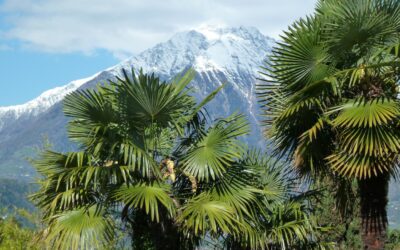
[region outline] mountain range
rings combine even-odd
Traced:
[[[33,100],[21,105],[6,107],[0,107],[0,177],[24,179],[30,179],[36,174],[26,158],[34,156],[46,137],[55,150],[68,151],[76,147],[68,141],[66,133],[67,118],[62,113],[62,100],[69,93],[78,89],[92,88],[120,74],[123,69],[141,69],[147,73],[154,73],[164,80],[168,80],[192,67],[197,73],[195,78],[190,86],[193,90],[194,95],[198,98],[204,97],[223,84],[227,85],[206,108],[211,117],[225,116],[237,111],[247,114],[252,127],[252,132],[247,140],[249,144],[262,146],[264,142],[259,124],[258,109],[255,93],[256,78],[265,58],[275,44],[275,40],[264,35],[255,28],[249,27],[229,27],[221,28],[210,26],[178,33],[168,40],[144,51],[114,66],[97,73],[87,78],[73,81],[63,86],[49,90]]]

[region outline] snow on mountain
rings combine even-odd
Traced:
[[[186,32],[178,33],[165,43],[161,43],[122,63],[110,69],[118,72],[122,68],[131,67],[129,66],[141,67],[148,71],[153,71],[161,74],[170,75],[177,72],[190,65],[197,71],[211,71],[218,70],[227,73],[232,73],[242,71],[256,73],[270,48],[276,41],[263,35],[256,28],[248,27],[235,27],[221,28],[210,26],[200,28]]]
[[[259,67],[275,41],[261,34],[256,28],[242,27],[222,27],[204,26],[197,29],[176,34],[168,41],[157,45],[115,66],[105,70],[108,73],[115,75],[120,74],[122,68],[128,69],[133,66],[137,69],[141,68],[146,72],[156,72],[158,75],[172,77],[188,67],[192,67],[198,72],[205,72],[209,80],[213,80],[218,79],[217,73],[223,73],[233,85],[233,88],[242,93],[247,99],[249,105],[253,105],[252,86],[244,86],[243,80],[241,82],[240,75],[248,75],[255,79]],[[55,88],[45,92],[37,98],[24,104],[15,106],[5,107],[0,107],[0,132],[7,122],[17,120],[23,116],[36,116],[44,112],[60,101],[69,93],[83,86],[98,76],[101,72],[90,77],[74,81],[64,86]]]
[[[20,105],[11,106],[5,107],[0,107],[0,131],[5,123],[7,119],[12,119],[16,120],[23,115],[35,116],[47,110],[56,103],[60,101],[68,94],[76,90],[87,82],[95,78],[99,74],[96,74],[90,77],[78,80],[73,81],[65,86],[57,87],[44,92],[38,97],[24,104]]]
[[[195,69],[202,77],[201,83],[195,84],[194,87],[202,98],[213,89],[224,83],[228,83],[239,98],[229,100],[229,96],[232,92],[228,94],[225,90],[219,95],[225,95],[225,99],[219,101],[226,106],[234,106],[231,102],[244,102],[240,110],[247,113],[252,117],[251,122],[257,122],[257,111],[256,109],[257,103],[254,91],[255,83],[260,67],[276,41],[267,37],[260,33],[256,28],[248,27],[227,27],[223,28],[208,26],[186,32],[178,33],[165,43],[161,43],[124,62],[110,69],[113,74],[118,74],[122,68],[128,69],[133,66],[137,69],[141,68],[146,72],[154,72],[159,75],[168,77],[176,75],[189,66]],[[232,111],[232,108],[226,108],[226,112]],[[203,82],[208,82],[205,87]]]
[[[8,107],[0,107],[0,176],[15,178],[22,176],[29,178],[35,175],[35,171],[25,159],[32,154],[32,148],[40,146],[44,136],[49,139],[56,150],[70,150],[77,146],[68,141],[67,130],[68,119],[62,113],[63,108],[60,102],[67,94],[78,89],[90,88],[120,74],[122,69],[130,70],[132,66],[137,70],[142,69],[147,73],[154,73],[164,80],[168,80],[185,70],[189,68],[195,69],[197,73],[195,78],[190,85],[196,98],[203,98],[221,85],[227,84],[207,107],[208,113],[213,117],[224,117],[237,111],[246,114],[251,125],[252,133],[245,140],[252,145],[264,145],[263,138],[258,118],[258,107],[255,92],[256,78],[261,65],[270,51],[275,41],[263,35],[256,28],[240,27],[201,27],[201,28],[178,33],[168,40],[144,51],[116,65],[87,78],[75,81],[61,87],[55,88],[45,92],[37,98],[25,104]],[[8,166],[17,166],[18,171]]]

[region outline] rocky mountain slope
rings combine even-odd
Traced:
[[[62,99],[69,93],[80,88],[90,88],[121,73],[121,69],[141,69],[145,72],[154,72],[163,79],[168,80],[183,71],[191,67],[195,69],[197,73],[195,80],[191,83],[197,97],[204,97],[222,84],[227,83],[225,87],[213,102],[208,105],[207,109],[212,116],[228,115],[233,112],[238,111],[247,114],[252,125],[252,134],[248,141],[253,144],[263,144],[257,114],[258,110],[254,88],[260,67],[275,41],[261,34],[257,29],[249,27],[231,27],[225,28],[206,27],[179,33],[169,40],[159,44],[115,66],[98,73],[90,77],[72,82],[64,86],[47,91],[34,100],[22,105],[7,107],[0,107],[0,177],[15,178],[31,178],[35,173],[25,158],[35,155],[35,148],[40,146],[45,136],[57,150],[69,150],[75,146],[69,143],[66,134],[66,126],[67,120],[62,113]]]

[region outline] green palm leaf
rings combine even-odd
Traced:
[[[151,220],[159,222],[160,218],[160,207],[164,207],[168,212],[171,217],[175,215],[175,206],[174,202],[170,196],[170,191],[168,186],[155,183],[149,184],[142,183],[144,184],[138,184],[134,186],[123,186],[117,189],[114,194],[115,199],[122,202],[128,206],[134,208],[143,210],[150,215]]]
[[[359,100],[346,103],[337,108],[336,108],[331,112],[337,111],[341,111],[337,118],[333,119],[333,125],[343,128],[366,127],[370,128],[392,123],[400,114],[400,107],[398,102],[393,100],[383,99],[377,99],[373,100]]]
[[[190,110],[196,105],[193,97],[187,94],[189,91],[184,89],[194,77],[194,72],[190,70],[180,78],[176,78],[174,82],[170,84],[160,81],[158,77],[151,75],[147,75],[140,71],[137,77],[132,69],[130,76],[126,71],[123,71],[124,78],[118,78],[119,82],[113,82],[112,85],[115,86],[118,98],[118,104],[126,119],[132,122],[132,126],[136,125],[138,129],[150,126],[154,123],[159,127],[168,127],[172,122],[181,127],[188,120],[187,116]]]
[[[239,232],[241,224],[236,217],[234,208],[228,204],[221,201],[212,200],[212,195],[204,193],[189,201],[183,208],[181,213],[178,218],[178,222],[187,230],[192,230],[196,236],[200,234],[204,235],[208,232],[217,233],[221,230],[226,233],[230,233],[234,234]]]
[[[265,126],[268,130],[267,136],[271,139],[275,154],[286,158],[293,163],[301,175],[316,181],[329,179],[334,182],[339,178],[356,178],[361,187],[359,195],[363,196],[362,211],[363,227],[364,233],[374,235],[383,249],[386,223],[387,184],[388,176],[398,171],[398,158],[400,154],[399,115],[399,61],[398,52],[400,21],[400,1],[390,0],[377,1],[373,0],[320,0],[317,5],[316,12],[310,16],[292,24],[282,37],[281,41],[272,51],[270,64],[265,65],[263,74],[264,80],[257,88],[265,119]],[[370,220],[380,221],[379,230],[374,230],[368,224]],[[371,213],[369,205],[378,204]],[[364,247],[369,248],[367,241]],[[374,183],[374,187],[367,183]]]
[[[200,140],[187,154],[182,160],[183,170],[201,180],[213,180],[220,176],[225,172],[227,167],[234,162],[235,159],[239,158],[244,151],[244,148],[238,137],[248,133],[248,123],[242,115],[235,115],[223,120],[219,120],[213,127],[209,128],[207,132],[202,135]]]
[[[110,218],[105,215],[104,212],[98,210],[98,208],[94,206],[87,209],[82,208],[77,210],[67,211],[52,217],[46,238],[47,241],[52,243],[55,249],[84,249],[103,248],[113,237],[113,224]]]

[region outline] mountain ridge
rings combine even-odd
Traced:
[[[48,90],[36,98],[22,105],[0,107],[0,177],[15,178],[21,177],[31,179],[35,176],[35,171],[25,159],[36,155],[35,148],[40,148],[44,137],[48,139],[53,146],[55,150],[64,151],[75,150],[77,146],[68,141],[67,128],[68,119],[63,114],[62,100],[69,93],[78,89],[93,88],[98,84],[120,75],[122,70],[141,69],[146,73],[154,73],[163,80],[169,80],[191,67],[197,72],[195,78],[190,86],[196,98],[201,99],[223,84],[227,84],[206,108],[212,117],[226,116],[231,113],[238,111],[248,116],[252,129],[252,133],[246,142],[253,145],[261,145],[263,141],[262,133],[258,118],[258,108],[255,92],[256,76],[267,55],[271,50],[274,40],[264,35],[255,28],[242,27],[203,27],[175,34],[168,40],[159,44],[115,65],[86,78],[73,81],[66,85]]]
[[[1,119],[7,115],[17,119],[24,113],[35,115],[46,110],[56,103],[60,101],[69,93],[79,88],[105,71],[109,72],[115,75],[119,74],[122,68],[129,68],[132,64],[136,68],[141,68],[148,72],[157,72],[157,74],[171,75],[191,64],[194,69],[203,72],[217,70],[229,72],[233,72],[235,66],[239,66],[255,64],[259,62],[259,53],[252,55],[251,60],[239,65],[230,61],[222,54],[211,54],[216,51],[209,51],[220,44],[235,40],[245,40],[244,38],[255,38],[259,39],[266,38],[272,42],[275,40],[262,35],[255,27],[246,27],[218,28],[210,26],[175,34],[171,39],[166,42],[157,44],[157,45],[142,52],[116,65],[99,72],[89,77],[76,80],[62,86],[50,89],[44,92],[36,98],[23,104],[10,106],[0,106],[0,131],[2,127]],[[171,62],[169,61],[160,66],[151,65],[150,60],[154,60],[154,54],[158,52],[164,53],[167,47],[172,47],[179,48],[178,45],[187,50],[187,58],[180,61],[175,60],[170,68]],[[246,57],[232,53],[232,49],[227,46],[222,46],[227,50],[227,54],[238,60]],[[189,49],[187,40],[188,41],[204,42],[201,44],[191,44]],[[194,55],[202,50],[211,53],[202,53],[195,57]],[[187,39],[188,36],[198,39]],[[243,68],[240,70],[246,70],[250,71],[252,70]],[[194,63],[189,62],[194,59]]]

